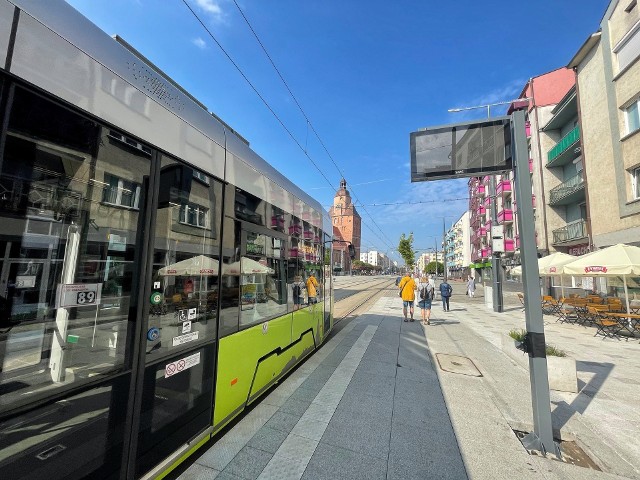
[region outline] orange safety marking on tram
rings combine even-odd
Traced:
[[[232,386],[234,385],[238,382],[238,378],[235,378],[231,380],[231,384]]]

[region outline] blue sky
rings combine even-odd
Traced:
[[[425,127],[486,117],[486,109],[462,113],[447,113],[449,108],[479,105],[516,98],[529,78],[565,66],[590,34],[597,30],[608,2],[604,0],[540,0],[531,2],[479,1],[438,2],[430,0],[409,2],[324,0],[320,1],[280,0],[185,0],[296,139],[297,145],[182,0],[67,0],[108,34],[120,35],[248,140],[255,151],[328,208],[343,174],[362,218],[362,250],[394,251],[402,233],[414,232],[416,248],[433,248],[436,236],[441,239],[444,219],[448,228],[468,207],[466,179],[433,182],[409,183],[409,132]],[[302,107],[301,112],[243,18],[239,6]],[[495,107],[491,115],[504,114],[504,109]],[[313,164],[299,146],[305,148]]]

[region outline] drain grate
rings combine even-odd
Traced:
[[[466,357],[458,356],[454,355],[437,353],[436,356],[440,369],[448,372],[470,376],[481,377],[482,375],[475,365],[472,360]]]

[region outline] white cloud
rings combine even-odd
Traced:
[[[455,113],[451,113],[452,117],[456,122],[461,122],[473,118],[486,118],[486,114],[487,110],[486,105],[504,101],[510,101],[518,97],[527,82],[527,79],[514,79],[506,84],[495,88],[488,92],[479,95],[474,98],[460,100],[458,104],[452,106],[458,108],[477,106],[486,106],[482,108]],[[505,113],[509,105],[498,105],[491,107],[490,111],[492,117],[502,115]]]
[[[195,4],[203,11],[212,17],[216,21],[222,21],[224,18],[224,13],[221,7],[221,2],[218,0],[194,0]]]
[[[207,45],[205,41],[201,38],[200,37],[193,39],[193,41],[192,41],[194,45],[201,49],[205,49]]]

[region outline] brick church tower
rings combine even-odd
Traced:
[[[356,252],[356,259],[359,259],[361,243],[361,218],[351,200],[350,194],[346,187],[346,180],[343,178],[340,183],[340,187],[334,198],[333,206],[329,209],[329,214],[332,221],[334,238],[344,240],[350,242],[354,245]],[[343,272],[349,272],[351,269],[347,243],[338,243],[333,244],[334,250],[334,257],[331,264],[335,266],[339,265]]]

